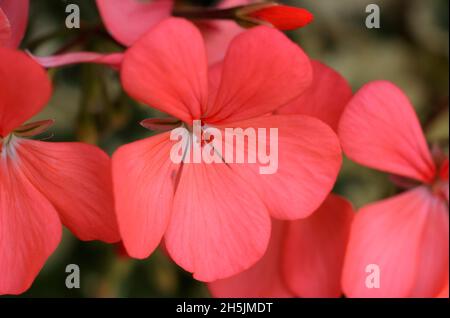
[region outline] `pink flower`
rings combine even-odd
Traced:
[[[272,233],[268,249],[262,259],[249,269],[233,277],[209,283],[209,288],[213,296],[220,297],[340,297],[342,293],[341,288],[341,275],[344,256],[352,219],[354,214],[350,203],[341,197],[331,194],[319,208],[309,218],[293,221],[281,221],[273,220]]]
[[[110,161],[107,155],[98,148],[90,145],[79,143],[55,143],[38,141],[24,138],[40,133],[50,125],[52,121],[46,121],[23,125],[22,124],[40,111],[50,98],[51,92],[51,85],[44,70],[24,53],[6,48],[0,48],[0,237],[0,294],[18,294],[24,292],[29,287],[47,259],[57,246],[61,238],[62,224],[66,226],[81,240],[92,240],[97,239],[112,243],[119,240],[117,226],[113,212]]]
[[[309,60],[302,50],[277,30],[263,26],[253,28],[237,36],[231,43],[223,63],[215,65],[209,69],[202,37],[198,29],[185,20],[172,18],[161,23],[145,35],[125,53],[121,76],[124,89],[134,98],[171,115],[190,127],[193,120],[201,120],[205,126],[223,129],[227,127],[254,128],[277,128],[279,147],[278,172],[268,175],[260,175],[256,164],[191,163],[175,164],[170,158],[170,152],[175,142],[170,139],[170,131],[120,147],[113,156],[113,177],[119,226],[124,245],[131,257],[145,258],[157,247],[163,237],[168,253],[180,266],[193,273],[196,279],[210,281],[234,275],[248,268],[263,256],[269,240],[271,223],[270,216],[279,219],[296,219],[308,216],[319,207],[332,188],[341,164],[341,154],[338,140],[330,128],[315,118],[299,115],[270,115],[274,110],[292,100],[304,91],[311,82],[312,73]],[[247,148],[247,155],[256,150]]]
[[[354,96],[343,113],[339,129],[339,133],[344,151],[349,158],[363,165],[403,177],[403,184],[408,185],[408,191],[384,200],[370,204],[362,208],[356,216],[352,228],[343,273],[343,290],[348,297],[435,297],[448,283],[449,246],[448,185],[448,160],[434,160],[429,150],[418,120],[407,97],[393,84],[383,81],[376,81],[366,85]],[[379,269],[379,288],[372,288],[370,280],[371,271],[366,272],[367,266],[373,264]]]
[[[14,48],[18,47],[25,33],[26,27],[28,20],[29,0],[0,0],[0,47],[4,46]]]

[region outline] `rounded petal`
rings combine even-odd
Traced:
[[[81,240],[101,240],[107,242],[116,242],[120,240],[114,211],[112,189],[112,181],[110,169],[110,160],[106,153],[94,146],[81,143],[57,143],[20,139],[15,148],[20,160],[20,168],[36,189],[40,191],[53,205],[57,211],[63,224],[67,227]]]
[[[313,71],[313,79],[312,83],[304,93],[294,100],[276,111],[277,114],[301,114],[315,117],[325,122],[337,132],[338,125],[342,112],[352,96],[352,90],[346,79],[333,69],[317,61],[311,60]]]
[[[152,27],[161,21],[170,16],[174,2],[173,0],[138,1],[134,0],[96,0],[97,5],[102,19],[108,31],[117,41],[126,46],[130,46],[143,35]]]
[[[345,294],[350,297],[432,297],[437,294],[442,285],[443,280],[448,274],[448,214],[444,202],[438,198],[431,195],[430,191],[423,186],[391,198],[364,207],[356,214],[352,227],[344,265],[342,283]]]
[[[200,118],[202,106],[207,104],[208,92],[207,88],[208,80],[206,55],[202,37],[198,29],[191,23],[183,19],[172,18],[166,20],[155,27],[137,42],[125,54],[122,66],[121,78],[125,91],[137,100],[149,105],[189,123],[195,118]]]
[[[252,156],[258,159],[256,163],[234,164],[228,165],[235,171],[240,174],[249,185],[256,187],[273,217],[278,219],[289,220],[307,217],[319,207],[333,188],[342,163],[342,156],[338,138],[331,128],[316,118],[299,115],[270,115],[231,124],[233,128],[242,128],[241,132],[237,134],[243,138],[247,128],[258,130],[263,128],[266,133],[256,143],[248,144],[246,148],[242,150],[235,147],[235,158],[238,152],[243,151],[246,159]],[[268,159],[264,160],[262,153],[258,148],[267,149]]]
[[[281,261],[283,248],[282,247],[285,240],[285,232],[288,225],[288,222],[274,220],[272,223],[272,232],[269,244],[266,252],[262,258],[253,266],[249,269],[232,277],[215,281],[208,284],[208,288],[214,297],[225,298],[233,297],[234,298],[259,298],[263,297],[272,298],[281,298],[294,297],[294,294],[288,289],[282,276],[281,265]]]
[[[56,211],[43,195],[33,187],[18,167],[15,161],[2,153],[0,159],[0,273],[0,294],[20,294],[28,289],[47,259],[53,252],[59,243],[61,238],[62,227]]]
[[[246,31],[235,37],[230,45],[223,64],[221,83],[214,101],[213,100],[204,115],[206,122],[212,122],[229,123],[234,121],[243,120],[259,116],[273,111],[300,95],[310,85],[312,78],[312,71],[309,59],[301,49],[281,32],[266,26],[259,26]]]
[[[4,137],[17,127],[40,111],[45,105],[49,99],[51,94],[51,84],[43,68],[24,53],[19,51],[0,47],[0,113],[0,137]]]
[[[170,161],[170,151],[173,143],[169,140],[169,132],[161,134],[120,147],[113,155],[113,175],[116,209],[121,234],[124,245],[129,255],[136,258],[146,258],[158,246],[170,220],[176,177],[178,173],[179,166]]]
[[[104,64],[113,68],[119,69],[123,58],[123,54],[121,53],[102,54],[93,52],[72,52],[62,54],[43,57],[31,55],[33,59],[37,61],[42,67],[49,68],[63,66],[74,64],[83,63],[87,63]]]
[[[175,262],[188,271],[194,273],[194,278],[203,281],[208,282],[234,275],[247,269],[262,257],[267,247],[270,234],[270,220],[268,211],[254,189],[249,186],[225,164],[208,164],[184,163],[174,199],[172,217],[165,236],[165,242],[168,252]]]
[[[319,297],[338,297],[342,296],[341,283],[341,276],[344,258],[354,212],[350,203],[342,197],[331,194],[318,209],[309,218],[288,222],[285,234],[284,248],[281,261],[284,279],[292,292],[297,296],[310,298]]]
[[[360,164],[376,169],[429,183],[434,178],[436,169],[418,120],[413,108],[408,99],[401,90],[391,83],[384,81],[376,81],[365,85],[356,93],[347,106],[342,116],[339,128],[339,134],[345,154],[351,159]]]
[[[11,30],[9,39],[5,42],[0,44],[11,48],[17,48],[22,40],[25,33],[28,20],[29,6],[29,0],[0,0],[0,8],[5,14],[8,19],[10,26]]]

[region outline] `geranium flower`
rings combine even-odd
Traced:
[[[341,197],[331,194],[319,208],[309,218],[292,221],[281,221],[273,220],[272,233],[268,249],[262,259],[249,269],[233,277],[213,282],[208,284],[209,289],[214,297],[312,297],[338,297],[342,295],[341,284],[341,272],[350,228],[354,212],[349,202]]]
[[[448,192],[448,161],[433,157],[428,147],[416,115],[409,101],[399,88],[388,82],[377,81],[368,84],[358,91],[345,109],[340,122],[339,133],[345,154],[351,159],[363,165],[390,173],[404,178],[398,183],[404,185],[408,190],[396,196],[370,204],[362,208],[356,216],[352,228],[343,273],[343,290],[348,297],[435,297],[448,282],[449,239]],[[377,272],[366,268],[372,264],[379,268],[379,287],[369,282]]]
[[[25,33],[26,27],[28,20],[29,0],[0,0],[0,47],[4,46],[14,48],[18,47]]]
[[[170,131],[120,147],[113,156],[113,177],[119,225],[123,242],[130,256],[144,259],[157,247],[163,237],[168,253],[180,266],[193,273],[196,279],[210,281],[231,276],[248,268],[263,256],[269,240],[271,223],[270,216],[279,219],[296,219],[308,216],[319,207],[332,188],[341,164],[340,146],[332,129],[315,118],[299,115],[270,115],[274,110],[292,100],[304,91],[311,82],[312,73],[309,60],[302,50],[277,30],[263,26],[253,28],[237,36],[231,43],[223,63],[209,69],[202,36],[198,29],[186,20],[171,18],[153,28],[125,53],[121,74],[124,89],[135,99],[176,117],[189,128],[194,120],[200,120],[205,127],[214,127],[222,131],[226,128],[278,128],[278,172],[261,176],[258,164],[211,163],[173,163],[170,154],[175,142],[170,139]],[[246,148],[247,155],[256,150]]]
[[[61,238],[62,223],[82,240],[101,240],[107,242],[114,242],[120,240],[114,215],[110,168],[110,161],[107,155],[97,147],[80,143],[56,143],[31,140],[25,138],[40,133],[51,125],[51,120],[22,125],[27,120],[40,111],[51,96],[51,84],[43,69],[24,53],[7,48],[0,48],[0,237],[0,294],[18,294],[27,290],[47,259],[56,248]]]

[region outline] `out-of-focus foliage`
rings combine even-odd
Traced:
[[[336,69],[347,78],[355,90],[368,81],[379,79],[391,80],[405,91],[415,106],[430,142],[441,144],[448,152],[448,60],[449,56],[448,35],[448,0],[424,0],[299,0],[285,2],[310,10],[315,16],[315,21],[309,27],[288,34],[313,58],[323,61]],[[192,297],[209,296],[205,286],[180,269],[160,250],[144,261],[133,260],[119,256],[118,247],[95,242],[87,243],[78,241],[67,231],[60,246],[49,260],[31,288],[24,296],[83,297]],[[79,140],[96,144],[111,154],[119,145],[148,136],[151,133],[137,124],[143,119],[158,115],[156,111],[135,103],[121,91],[117,73],[103,66],[86,64],[54,69],[50,71],[54,84],[54,95],[46,110],[36,118],[42,119],[55,118],[56,123],[52,130],[52,140]],[[38,55],[47,55],[69,50],[86,50],[104,52],[119,51],[123,49],[110,38],[101,23],[94,1],[40,1],[32,0],[28,32],[21,46]],[[357,206],[388,196],[395,190],[385,175],[346,161],[337,184],[335,191],[346,196]],[[66,17],[65,6],[74,2],[81,7],[82,29],[66,29],[64,23]],[[81,266],[81,289],[67,289],[65,285],[65,266],[72,263]],[[369,29],[365,28],[366,6],[370,3],[377,3],[381,9],[381,29]],[[215,1],[189,0],[206,5]]]

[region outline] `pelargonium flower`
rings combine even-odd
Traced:
[[[170,18],[153,28],[126,52],[121,71],[121,78],[124,89],[133,98],[177,118],[185,127],[191,127],[194,120],[198,120],[206,127],[214,127],[222,131],[229,128],[278,128],[278,171],[273,174],[261,175],[257,164],[215,163],[176,163],[171,160],[171,151],[176,143],[172,140],[170,131],[120,147],[113,155],[113,180],[119,226],[124,245],[131,257],[145,258],[157,247],[163,237],[168,252],[174,261],[188,271],[192,272],[197,280],[210,281],[231,276],[248,268],[263,256],[269,240],[271,224],[270,216],[279,219],[295,219],[309,216],[320,206],[332,188],[341,164],[340,144],[331,128],[316,118],[300,115],[272,115],[273,111],[300,95],[311,84],[312,72],[309,59],[301,49],[280,32],[270,27],[260,26],[243,32],[232,41],[223,62],[208,69],[208,63],[201,33],[194,25],[183,19]],[[256,150],[249,147],[244,150],[248,155]],[[196,142],[191,133],[189,142]]]
[[[348,297],[434,297],[448,284],[449,242],[448,187],[448,160],[431,154],[413,108],[408,99],[397,86],[385,81],[376,81],[366,85],[357,92],[344,111],[339,128],[339,134],[345,154],[357,163],[395,175],[398,183],[405,186],[408,190],[393,197],[364,206],[357,214],[353,223],[343,273],[343,290]],[[379,267],[379,287],[366,283],[372,271],[366,272],[368,265]]]
[[[209,289],[214,297],[273,297],[277,298],[286,297],[338,297],[342,296],[341,283],[342,267],[352,220],[354,214],[351,204],[342,197],[331,194],[318,209],[308,218],[292,221],[285,221],[273,220],[272,233],[268,249],[262,259],[249,269],[233,277],[213,282],[208,284]]]
[[[61,238],[62,223],[82,240],[101,240],[107,242],[119,241],[118,231],[113,209],[112,189],[109,157],[98,148],[87,144],[62,142],[56,143],[27,139],[26,138],[42,132],[50,125],[52,121],[44,121],[22,125],[27,120],[39,112],[51,97],[51,84],[44,70],[24,53],[8,48],[0,48],[0,237],[0,294],[18,294],[24,292],[29,287],[47,259],[56,248]]]
[[[25,33],[26,27],[28,20],[29,0],[0,0],[0,47],[4,46],[12,48],[18,47]]]

